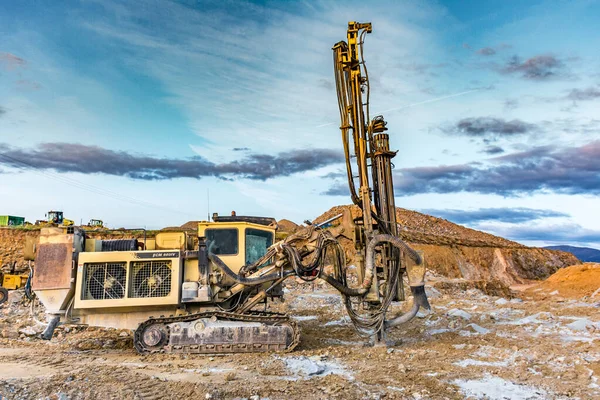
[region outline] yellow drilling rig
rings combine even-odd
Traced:
[[[299,331],[294,321],[286,315],[260,311],[257,306],[283,295],[282,284],[290,276],[309,281],[321,278],[340,292],[350,318],[359,332],[376,341],[383,341],[387,329],[412,319],[421,307],[429,308],[424,289],[425,270],[421,254],[413,250],[398,237],[391,161],[397,152],[390,151],[386,123],[381,115],[370,120],[368,105],[370,89],[363,56],[364,38],[372,31],[371,23],[349,22],[346,40],[333,46],[335,76],[341,119],[341,131],[351,198],[362,210],[362,217],[353,219],[348,211],[319,225],[311,224],[275,243],[276,221],[270,218],[214,215],[213,220],[200,222],[194,232],[161,232],[151,239],[98,240],[86,237],[85,231],[78,227],[42,229],[37,250],[33,289],[46,309],[49,324],[41,337],[49,340],[60,321],[134,330],[134,345],[139,353],[224,353],[292,350],[299,342]],[[355,242],[359,285],[349,285],[344,251],[338,240],[342,236]],[[403,276],[407,278],[413,298],[411,307],[404,313],[393,315],[387,310],[393,300],[404,300]],[[325,264],[333,266],[332,273],[325,273]]]

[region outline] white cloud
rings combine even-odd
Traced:
[[[124,12],[120,3],[103,4],[112,11],[100,19],[82,21],[82,25],[91,31],[127,46],[132,54],[124,63],[156,78],[170,95],[170,102],[183,110],[192,129],[204,139],[201,145],[193,145],[193,150],[209,159],[235,157],[229,150],[233,147],[278,151],[295,147],[318,146],[339,147],[337,102],[334,91],[322,84],[333,78],[331,46],[345,37],[346,22],[358,15],[374,18],[374,33],[367,38],[366,53],[368,64],[372,65],[373,109],[380,109],[405,103],[397,97],[405,93],[420,93],[418,84],[401,78],[399,64],[408,55],[417,59],[436,50],[434,33],[408,21],[412,18],[423,20],[437,19],[443,11],[433,6],[423,10],[407,3],[389,7],[391,3],[368,6],[358,5],[350,13],[347,4],[321,3],[307,8],[300,14],[244,3],[239,4],[238,17],[214,7],[208,12],[171,3],[157,8],[131,5],[135,13]],[[324,129],[314,127],[333,120],[335,124]]]

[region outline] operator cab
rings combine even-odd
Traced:
[[[47,220],[49,223],[53,223],[58,225],[62,225],[63,223],[63,212],[61,211],[49,211],[47,214]]]
[[[213,216],[214,222],[199,222],[198,227],[198,237],[205,237],[208,251],[219,256],[236,274],[245,265],[251,265],[264,256],[268,248],[273,245],[275,237],[276,222],[270,218],[244,217],[232,215],[231,217],[223,217]]]

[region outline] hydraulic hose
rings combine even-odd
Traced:
[[[354,297],[362,296],[368,292],[368,288],[351,288],[346,286],[333,277],[329,275],[325,274],[321,274],[320,278],[324,280],[336,289],[342,293],[347,296]]]
[[[384,323],[384,329],[395,326],[403,324],[409,321],[415,317],[419,310],[420,306],[417,301],[414,301],[412,306],[409,311],[398,316],[390,320],[386,320]]]
[[[409,321],[415,317],[421,307],[426,309],[430,309],[430,306],[426,296],[424,286],[412,286],[411,291],[413,295],[413,303],[411,309],[407,312],[400,315],[390,320],[384,321],[384,327],[386,328],[395,326],[400,325]]]
[[[420,255],[399,238],[392,235],[382,234],[375,236],[369,243],[366,253],[365,276],[361,288],[350,288],[346,286],[341,282],[329,275],[322,273],[320,277],[339,291],[344,294],[351,297],[362,296],[367,293],[371,286],[373,281],[374,266],[375,260],[375,247],[380,244],[386,242],[406,252],[413,261],[418,265],[422,264],[422,259]]]
[[[395,236],[386,234],[380,234],[373,237],[373,238],[369,243],[367,248],[366,257],[366,271],[371,270],[371,278],[374,265],[375,247],[380,244],[386,242],[391,244],[395,247],[403,251],[418,265],[422,265],[422,259],[418,252],[417,252],[410,247],[403,241],[399,238]]]
[[[403,251],[418,265],[422,264],[423,260],[419,253],[414,250],[403,241],[396,236],[384,234],[374,236],[367,248],[366,271],[371,273],[371,278],[374,265],[375,248],[378,244],[386,242]],[[427,300],[423,285],[418,286],[411,286],[411,291],[413,295],[413,304],[410,310],[390,320],[384,322],[384,328],[396,326],[407,322],[414,318],[421,306],[428,309],[430,308],[429,304]]]
[[[254,286],[262,284],[282,278],[282,276],[278,273],[265,275],[260,277],[253,278],[249,278],[243,277],[239,275],[234,272],[216,255],[212,253],[208,253],[208,257],[220,270],[237,283],[248,286]],[[294,275],[294,271],[289,271],[285,273],[284,272],[283,277]]]

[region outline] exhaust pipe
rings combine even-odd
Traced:
[[[52,337],[54,332],[60,321],[60,315],[53,315],[48,317],[49,321],[49,322],[45,329],[41,335],[42,340],[51,340]]]

